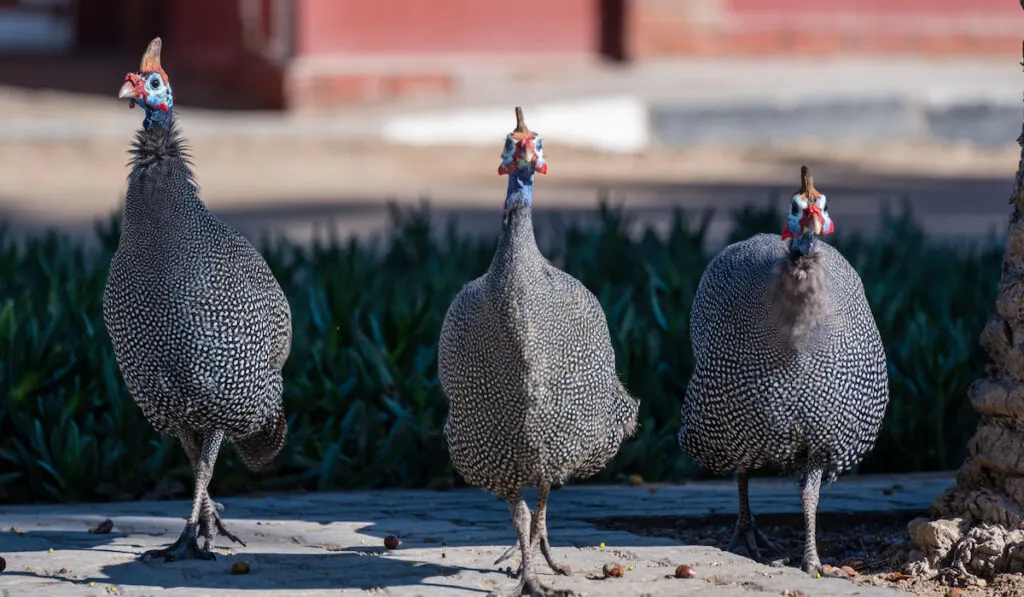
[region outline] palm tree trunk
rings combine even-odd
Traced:
[[[967,392],[972,406],[981,416],[976,432],[968,444],[968,457],[958,472],[956,486],[933,502],[933,520],[922,518],[911,522],[908,527],[913,547],[907,572],[928,576],[938,575],[951,584],[972,584],[1000,573],[1024,571],[1024,128],[1022,124],[1021,136],[1016,140],[1021,146],[1021,157],[1010,202],[1014,207],[1010,218],[1001,278],[995,308],[981,335],[980,342],[992,360],[985,377],[975,381]]]

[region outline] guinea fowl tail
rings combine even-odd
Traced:
[[[623,431],[623,438],[627,439],[632,437],[636,430],[638,417],[639,404],[639,400],[630,395],[625,388],[620,387],[612,406],[612,413],[615,421],[620,424]]]
[[[243,438],[234,439],[233,443],[248,468],[253,471],[257,471],[263,468],[281,451],[286,438],[288,426],[286,417],[282,409],[275,417],[268,419],[264,427],[255,433]]]

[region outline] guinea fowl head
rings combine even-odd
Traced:
[[[173,94],[167,75],[160,64],[162,41],[158,36],[150,42],[142,58],[138,73],[128,73],[118,95],[118,99],[129,99],[129,107],[141,106],[146,112],[144,126],[148,128],[153,123],[169,123],[173,107]]]
[[[786,224],[781,234],[782,240],[790,240],[791,251],[796,254],[808,254],[813,251],[814,241],[817,236],[831,234],[834,230],[834,224],[828,213],[827,200],[826,196],[815,189],[808,167],[805,165],[801,167],[801,186],[798,192],[792,196]]]
[[[515,110],[517,122],[515,130],[507,135],[502,155],[502,161],[498,169],[498,174],[514,176],[531,180],[535,172],[546,174],[547,170],[547,164],[543,155],[543,146],[541,138],[534,132],[529,130],[525,123],[521,107],[516,106]]]

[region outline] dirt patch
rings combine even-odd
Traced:
[[[891,580],[890,575],[900,572],[907,553],[911,549],[906,526],[912,520],[927,513],[915,511],[844,514],[823,513],[818,516],[818,547],[822,563],[837,566],[859,560],[858,571],[852,582],[877,586],[892,586],[922,597],[1016,597],[1024,595],[1024,575],[1001,575],[985,586],[963,587],[960,593],[949,593],[953,588],[934,579],[913,577]],[[651,517],[619,518],[593,522],[610,529],[627,531],[639,535],[671,538],[685,545],[704,545],[723,549],[728,545],[735,522],[735,515],[717,515],[704,518]],[[802,514],[757,514],[757,522],[762,531],[782,549],[790,566],[799,566],[802,557],[804,524]]]

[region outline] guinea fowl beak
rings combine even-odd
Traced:
[[[118,95],[119,100],[129,99],[130,100],[142,99],[144,93],[143,88],[144,86],[141,77],[130,72],[126,77],[124,83],[120,89]]]
[[[825,218],[819,206],[812,203],[806,210],[805,215],[801,223],[805,230],[809,230],[815,235],[821,235],[825,224]]]
[[[138,97],[137,93],[136,93],[134,84],[130,81],[126,81],[120,89],[118,96],[118,99],[137,99]]]

